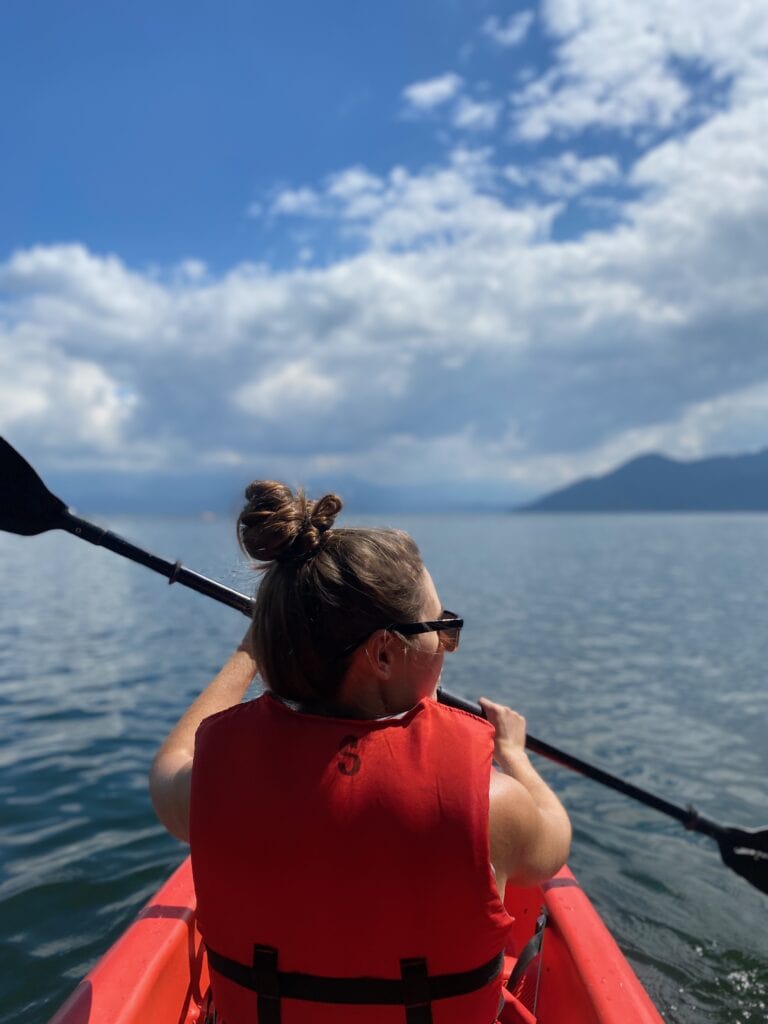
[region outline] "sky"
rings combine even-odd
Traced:
[[[145,2],[8,0],[0,34],[0,432],[44,472],[122,476],[133,481],[270,477],[339,487],[414,488],[447,500],[521,501],[652,450],[685,459],[768,447],[768,23],[763,0],[504,0],[391,0],[387,3]]]

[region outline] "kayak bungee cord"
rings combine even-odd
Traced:
[[[62,500],[51,493],[29,463],[4,439],[0,437],[0,530],[29,537],[58,528],[95,545],[105,547],[166,577],[169,583],[179,583],[238,610],[250,618],[253,607],[253,599],[180,565],[161,558],[104,529],[73,514]],[[529,750],[677,820],[688,830],[707,835],[717,843],[723,863],[764,893],[768,893],[768,828],[750,829],[722,825],[701,815],[691,806],[683,808],[602,770],[529,734],[525,738]],[[480,705],[453,695],[441,689],[437,699],[442,703],[485,717]]]

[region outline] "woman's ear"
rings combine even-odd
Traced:
[[[392,653],[393,655],[392,644],[393,636],[391,632],[381,629],[370,635],[363,647],[370,666],[378,678],[387,679],[391,676],[393,662]]]

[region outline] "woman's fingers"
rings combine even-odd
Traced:
[[[480,702],[486,713],[488,719],[495,729],[495,741],[497,748],[500,746],[524,748],[526,733],[526,720],[522,715],[508,707],[491,701],[483,697]]]

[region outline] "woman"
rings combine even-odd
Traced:
[[[492,1024],[499,1005],[501,959],[511,923],[502,902],[505,886],[534,884],[553,875],[567,859],[571,829],[565,810],[526,758],[524,718],[509,709],[483,699],[488,722],[434,701],[445,654],[457,649],[462,620],[444,608],[412,538],[401,531],[333,528],[342,502],[332,494],[313,502],[275,482],[251,483],[237,526],[241,545],[263,570],[251,629],[245,640],[161,745],[150,772],[150,791],[159,818],[173,835],[190,843],[201,931],[208,947],[215,1003],[226,1024],[344,1024],[348,1022],[426,1024]],[[258,669],[268,690],[254,701],[240,703]]]

